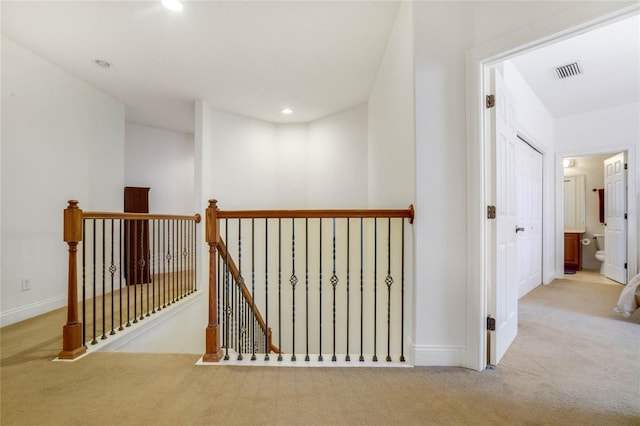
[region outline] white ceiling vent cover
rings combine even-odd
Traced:
[[[563,79],[571,77],[582,74],[582,71],[578,63],[579,62],[575,62],[570,64],[562,66],[555,68],[556,75],[559,79]]]

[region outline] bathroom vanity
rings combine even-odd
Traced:
[[[581,239],[582,233],[578,232],[564,232],[564,265],[565,269],[569,269],[577,271],[581,269],[581,246],[582,248]]]

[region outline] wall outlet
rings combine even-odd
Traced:
[[[21,290],[24,291],[28,291],[31,289],[31,285],[30,280],[29,278],[22,278],[21,281]]]

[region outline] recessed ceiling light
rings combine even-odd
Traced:
[[[99,66],[105,68],[110,68],[111,66],[111,64],[107,61],[99,59],[97,59],[93,62]]]
[[[178,0],[162,0],[162,2],[163,6],[169,10],[176,12],[178,12],[183,10],[183,4]]]
[[[287,107],[285,109],[284,107],[281,111],[282,114],[288,115],[293,113],[293,110]]]

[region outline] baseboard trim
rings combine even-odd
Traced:
[[[466,358],[466,350],[464,346],[448,346],[426,345],[410,345],[413,354],[414,366],[464,366]]]
[[[67,302],[67,296],[58,296],[46,300],[37,302],[9,310],[0,314],[0,325],[2,327],[28,319],[66,306]]]

